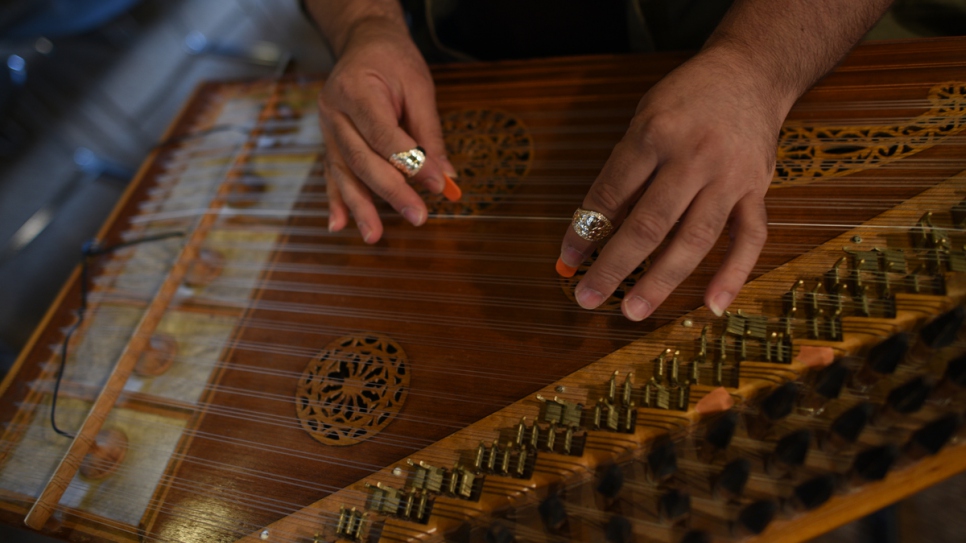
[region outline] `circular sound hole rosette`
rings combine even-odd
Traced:
[[[468,109],[451,112],[442,116],[441,121],[448,158],[457,170],[458,177],[455,181],[460,185],[464,195],[460,202],[453,203],[434,197],[426,197],[430,214],[475,215],[501,201],[514,191],[523,177],[529,172],[533,159],[533,140],[529,130],[518,117],[506,111],[483,109]]]
[[[296,397],[297,414],[303,428],[316,440],[327,445],[343,446],[352,445],[370,439],[382,430],[396,417],[407,397],[410,378],[406,355],[400,346],[391,339],[373,334],[342,337],[332,342],[307,365],[297,386]]]

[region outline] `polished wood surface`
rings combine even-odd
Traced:
[[[231,100],[261,104],[242,126],[250,135],[239,152],[230,155],[205,214],[201,213],[152,297],[94,303],[98,310],[112,303],[145,311],[151,328],[133,332],[110,383],[100,388],[69,380],[60,394],[92,403],[99,420],[114,408],[166,417],[183,425],[141,518],[130,524],[62,504],[53,520],[46,520],[72,479],[98,425],[86,426],[43,499],[0,486],[3,519],[19,523],[32,505],[45,513],[29,525],[57,536],[118,540],[230,541],[282,533],[288,538],[332,537],[330,523],[344,503],[364,507],[365,482],[403,483],[392,471],[413,457],[448,468],[481,440],[491,441],[525,416],[539,417],[538,393],[592,405],[611,372],[636,368],[642,385],[647,363],[675,343],[692,343],[703,323],[719,323],[701,306],[703,289],[725,251],[723,242],[655,316],[642,323],[628,323],[616,310],[582,311],[570,299],[573,283],[558,278],[552,268],[571,214],[623,132],[641,94],[685,56],[607,57],[446,66],[435,69],[439,106],[465,197],[459,205],[431,199],[432,218],[418,230],[386,212],[386,238],[374,247],[363,245],[356,231],[327,233],[323,184],[304,181],[287,215],[258,214],[269,207],[240,205],[235,188],[249,173],[273,183],[269,170],[297,165],[306,180],[320,177],[320,149],[295,141],[268,158],[273,146],[258,147],[262,138],[288,135],[271,123],[310,125],[319,80],[202,86],[166,138],[172,142],[151,156],[99,238],[109,245],[144,226],[138,219],[172,176],[187,175],[175,156],[196,142],[176,138],[212,128]],[[961,38],[864,45],[798,103],[786,124],[774,186],[767,198],[771,236],[748,287],[736,305],[750,314],[780,316],[781,297],[798,278],[822,275],[838,258],[844,245],[866,248],[909,245],[900,235],[852,231],[868,221],[897,220],[911,230],[925,210],[945,211],[963,197],[964,143],[961,133],[966,102],[936,94],[966,86],[966,43]],[[294,416],[296,384],[309,362],[341,337],[388,337],[405,351],[409,378],[404,406],[382,432],[350,446],[325,446]],[[436,508],[466,513],[434,516],[429,526],[444,531],[471,517],[480,523],[514,503],[545,497],[548,486],[587,476],[598,466],[646,451],[654,438],[701,420],[699,414],[641,409],[640,418],[654,423],[628,435],[591,434],[592,450],[579,459],[546,455],[531,482],[491,477],[479,507],[440,497]],[[197,399],[176,401],[142,391],[123,390],[125,381],[161,320],[173,314],[228,325]],[[49,347],[60,343],[77,307],[79,274],[75,274],[2,387],[1,419],[8,422],[0,462],[9,465],[26,427],[43,425],[49,393],[53,359]],[[811,537],[963,469],[961,449],[954,449],[794,520],[776,522],[763,539],[789,541]],[[857,354],[899,329],[912,328],[963,301],[953,279],[948,295],[904,302],[910,313],[886,324],[852,320],[844,344],[815,343]],[[214,290],[178,288],[204,248],[226,255],[226,269],[257,263],[255,274]],[[745,377],[733,396],[750,402],[769,380]],[[434,537],[432,529],[390,520],[401,539]],[[808,372],[801,364],[760,371],[783,381]],[[818,134],[802,148],[792,134]],[[105,260],[99,273],[107,277],[118,270]],[[713,388],[694,389],[692,406]],[[680,536],[679,528],[666,528],[668,541]],[[101,293],[122,292],[100,284]]]

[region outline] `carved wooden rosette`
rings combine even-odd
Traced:
[[[384,429],[400,411],[407,397],[410,379],[406,354],[396,342],[386,337],[373,334],[342,337],[332,342],[308,364],[297,386],[296,397],[297,415],[302,426],[315,440],[327,445],[348,446],[370,439]]]
[[[487,109],[465,109],[442,115],[441,120],[448,157],[453,164],[458,165],[458,182],[465,195],[461,202],[455,205],[443,200],[427,202],[430,214],[444,214],[475,215],[500,201],[513,191],[530,170],[534,155],[533,140],[528,127],[517,117],[509,112]]]

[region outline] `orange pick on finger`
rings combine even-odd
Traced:
[[[462,196],[462,192],[459,186],[447,175],[443,174],[444,182],[443,195],[450,201],[454,202],[459,200]]]
[[[576,271],[577,271],[577,267],[573,267],[566,264],[562,259],[563,258],[558,258],[556,265],[556,270],[559,275],[565,278],[570,278],[574,276]]]

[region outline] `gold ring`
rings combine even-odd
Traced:
[[[609,219],[599,212],[578,208],[573,215],[572,226],[575,232],[584,240],[595,242],[605,239],[613,230],[613,224]]]
[[[388,160],[393,166],[409,178],[415,176],[420,170],[424,164],[426,157],[425,152],[422,148],[418,146],[410,150],[397,153],[390,156]]]

